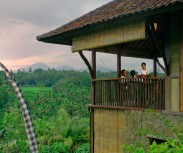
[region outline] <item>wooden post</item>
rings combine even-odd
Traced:
[[[120,51],[118,51],[117,54],[117,77],[120,78],[121,76],[121,58]]]
[[[95,105],[95,82],[93,82],[93,79],[96,79],[96,51],[92,51],[92,105]],[[94,153],[94,111],[92,107],[90,110],[90,153]]]
[[[93,75],[93,79],[96,79],[96,51],[92,51],[92,63]]]
[[[181,26],[180,28],[181,19],[180,12],[172,12],[171,14],[170,12],[170,17],[169,21],[170,27],[170,33],[169,42],[167,46],[164,48],[167,48],[169,52],[168,56],[167,57],[169,56],[170,76],[169,89],[167,85],[165,90],[169,90],[169,94],[170,95],[166,94],[167,98],[169,97],[169,99],[167,99],[166,103],[167,105],[167,102],[170,102],[170,111],[180,111],[180,86],[181,88],[180,81],[180,67],[181,69],[180,62],[181,64],[180,57],[180,46],[181,42],[180,38]]]
[[[90,153],[94,153],[94,108],[90,108]]]
[[[96,51],[92,51],[92,80],[95,79],[96,79]],[[95,82],[92,81],[92,103],[94,106],[95,102]]]
[[[155,27],[153,23],[154,22],[148,21],[148,25],[149,23],[148,27],[150,27],[148,31],[149,31],[150,34],[153,41],[154,46],[158,52],[162,55],[166,70],[166,73],[169,77],[169,64],[166,56],[164,51],[162,51],[157,40],[158,40],[155,33],[157,33],[155,31]]]
[[[180,95],[180,112],[183,112],[183,93],[182,95],[183,91],[183,29],[181,28],[180,27],[181,32],[180,30],[181,35],[180,44],[180,93],[179,91]],[[179,17],[179,19],[181,22],[181,27],[183,27],[183,22],[181,18],[183,14],[183,11],[182,11]]]
[[[88,68],[90,73],[91,79],[93,76],[93,71],[91,66],[87,59],[84,55],[82,51],[79,52],[80,57],[81,57]]]
[[[157,62],[156,61],[158,60],[154,59],[153,62],[153,73],[154,77],[157,77]]]

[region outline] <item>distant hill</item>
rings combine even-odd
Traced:
[[[41,69],[46,70],[51,69],[55,68],[54,69],[59,71],[66,70],[75,70],[74,68],[66,65],[64,65],[57,67],[52,67],[44,63],[39,62],[22,68],[19,70],[27,72],[31,69],[33,71],[35,71],[37,69]],[[97,66],[97,71],[106,72],[115,71],[115,70],[102,66]],[[77,71],[88,71],[88,69],[86,68],[84,68],[79,70]]]
[[[61,66],[56,68],[55,69],[59,71],[66,70],[73,70],[73,68],[69,66],[65,65]]]
[[[66,70],[73,70],[73,68],[69,66],[65,65],[57,67],[52,67],[44,63],[38,62],[40,63],[35,63],[35,64],[24,67],[19,70],[27,72],[31,69],[33,71],[35,71],[37,69],[43,69],[44,70],[53,69],[53,68],[59,71]]]
[[[115,71],[112,69],[110,69],[106,67],[100,66],[98,66],[96,67],[97,71],[106,72]]]
[[[32,72],[33,71],[37,69],[40,69],[47,70],[51,68],[51,67],[45,64],[46,63],[42,63],[38,62],[40,63],[36,63],[32,65],[28,66],[25,67],[20,69],[21,71],[25,71],[28,72],[31,67]]]
[[[106,67],[100,66],[98,66],[96,67],[97,71],[104,72],[110,72],[113,71],[111,72],[115,71],[115,70],[111,68],[111,69]],[[82,68],[84,69],[80,69],[79,71],[88,71],[88,68]]]

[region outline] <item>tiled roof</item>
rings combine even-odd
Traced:
[[[159,8],[176,5],[176,4],[183,3],[183,0],[114,0],[80,17],[75,20],[68,23],[56,29],[44,34],[37,37],[38,40],[40,41],[44,41],[44,39],[50,38],[63,33],[77,29],[85,27],[89,25],[95,24],[101,22],[103,22],[115,19],[116,18],[139,13],[143,13]]]

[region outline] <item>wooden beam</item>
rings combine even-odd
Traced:
[[[88,108],[91,108],[96,109],[94,108],[101,109],[106,109],[121,110],[132,110],[145,111],[146,109],[147,108],[139,107],[133,107],[119,106],[113,106],[99,105],[88,105]],[[155,112],[163,112],[163,110],[159,109],[153,109],[150,111]]]
[[[121,56],[120,51],[118,51],[117,56],[117,77],[120,78],[121,76]]]
[[[99,31],[94,31],[87,34],[78,36],[73,38],[72,43],[72,51],[75,52],[83,50],[86,50],[99,48],[123,43],[130,42],[137,40],[142,40],[146,38],[145,27],[145,19],[140,19],[142,20],[135,20],[122,23],[120,25],[111,27],[111,28],[106,29],[102,29]]]
[[[183,91],[183,29],[181,28],[180,27],[181,32],[181,36],[180,47],[180,93],[179,91],[180,95],[180,112],[183,112],[183,93],[182,95]],[[183,12],[182,10],[180,17],[179,15],[179,19],[181,22],[181,27],[183,27],[183,21],[181,17],[182,17],[183,13]]]
[[[94,111],[95,110],[91,109],[90,114],[90,153],[94,153]],[[96,79],[96,51],[92,51],[92,71],[93,69],[92,74],[92,79]],[[92,99],[92,105],[95,105],[95,83],[96,82],[92,81],[92,97],[91,95]]]
[[[147,50],[143,50],[130,48],[118,46],[115,46],[111,47],[113,46],[105,48],[99,48],[95,50],[98,52],[109,53],[113,54],[117,54],[118,52],[119,51],[120,51],[120,55],[122,56],[129,57],[144,58],[150,59],[154,59],[154,58],[149,51],[148,53]]]
[[[96,51],[92,51],[92,71],[93,69],[92,79],[96,79]]]
[[[153,73],[154,77],[157,77],[157,62],[156,61],[158,60],[154,59],[153,62]]]
[[[165,72],[166,72],[166,70],[164,66],[162,65],[158,59],[156,59],[156,61],[158,65],[158,67],[159,65],[161,69]]]
[[[82,52],[81,50],[79,53],[79,54],[87,66],[89,70],[91,78],[94,79],[96,79],[96,52],[94,51],[92,51],[92,67],[90,64],[87,59]],[[93,109],[90,108],[89,110],[90,112],[90,153],[94,153],[94,114]],[[91,94],[92,99],[92,103],[94,106],[95,102],[95,82],[92,81],[92,94],[91,92],[92,96]]]
[[[90,153],[94,153],[94,108],[89,108],[90,112]]]
[[[82,51],[78,52],[80,56],[81,57],[88,68],[90,73],[91,79],[93,75],[93,71],[91,66],[87,59],[84,55]]]
[[[158,43],[158,41],[156,37],[155,31],[155,27],[153,23],[150,21],[148,21],[148,27],[147,25],[148,29],[148,30],[150,34],[150,35],[152,38],[154,45],[158,52],[162,55],[164,63],[165,63],[166,71],[166,73],[169,77],[170,72],[169,71],[169,65],[164,51],[162,51]]]

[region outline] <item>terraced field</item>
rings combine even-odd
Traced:
[[[33,100],[38,96],[43,96],[48,93],[50,92],[51,88],[49,87],[21,87],[21,89],[26,100],[26,101],[29,100]]]

